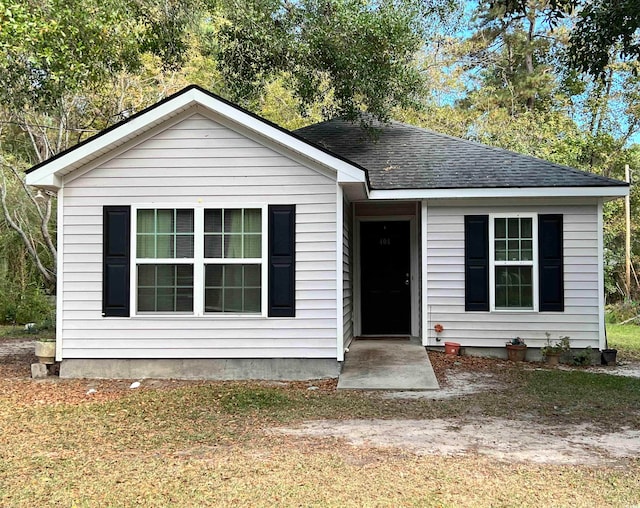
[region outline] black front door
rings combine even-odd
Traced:
[[[410,250],[410,221],[377,221],[375,222],[362,222],[360,228],[361,304],[361,327],[363,335],[411,335]]]

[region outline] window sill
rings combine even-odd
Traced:
[[[232,319],[249,319],[253,320],[258,319],[267,319],[268,316],[260,314],[244,314],[240,313],[234,314],[228,313],[220,314],[209,314],[197,316],[192,314],[140,314],[131,316],[130,319],[141,320],[150,319],[173,320],[209,320]]]
[[[538,313],[540,312],[536,309],[522,309],[518,308],[510,309],[504,308],[506,309],[491,309],[492,314],[493,313],[523,313],[525,314]]]

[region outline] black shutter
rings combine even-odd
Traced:
[[[539,271],[539,311],[564,311],[563,255],[563,216],[555,214],[544,214],[538,216]]]
[[[129,317],[130,311],[130,206],[104,206],[103,211],[103,278],[102,313],[104,317],[112,316]]]
[[[489,249],[488,226],[488,215],[471,215],[465,217],[465,311],[489,311]]]
[[[272,317],[295,317],[295,205],[271,205],[268,212],[269,244],[268,248],[269,254],[268,293],[269,297],[268,310],[268,315]]]

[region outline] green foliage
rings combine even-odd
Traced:
[[[420,98],[424,96],[423,81],[415,62],[416,56],[431,26],[450,12],[453,2],[403,0],[396,2],[363,2],[359,0],[309,0],[292,3],[279,0],[255,0],[239,8],[234,1],[222,2],[222,17],[215,35],[215,50],[221,72],[234,100],[250,106],[272,80],[284,76],[288,85],[299,100],[301,112],[305,114],[312,105],[322,102],[328,94],[333,98],[323,111],[325,117],[341,115],[351,119],[360,118],[362,108],[378,119],[388,120],[391,109],[396,106],[420,107]]]
[[[640,301],[634,300],[622,300],[620,301],[606,306],[606,322],[616,324],[640,316]]]
[[[551,343],[550,334],[547,332],[545,332],[546,338],[546,345],[540,349],[543,356],[560,354],[570,349],[570,336],[560,336],[558,341],[553,344]]]
[[[55,313],[52,302],[42,290],[36,286],[30,285],[19,291],[15,288],[10,288],[4,287],[0,288],[0,319],[2,323],[9,324],[17,324],[34,323],[43,325],[36,328],[41,329],[49,328],[53,326]]]
[[[12,108],[38,109],[44,111],[59,103],[61,97],[79,90],[92,90],[120,71],[134,71],[140,69],[140,57],[143,52],[150,51],[162,57],[167,65],[175,67],[182,63],[187,46],[185,40],[190,11],[196,11],[197,4],[188,0],[170,0],[166,2],[157,0],[44,0],[40,1],[0,0],[0,47],[3,57],[0,61],[0,103]]]
[[[582,351],[573,355],[573,364],[577,366],[588,366],[593,364],[593,349],[589,346]]]
[[[636,0],[547,0],[541,2],[541,18],[552,27],[560,25],[568,18],[574,18],[570,34],[570,43],[567,54],[567,63],[571,68],[598,78],[603,78],[607,72],[607,68],[613,61],[617,52],[624,60],[637,60],[640,55],[640,43],[637,36],[640,25],[640,11]],[[504,16],[523,16],[531,6],[531,0],[492,0],[488,2],[494,10],[498,11]]]
[[[612,59],[612,54],[618,50],[624,59],[638,59],[640,55],[640,46],[637,35],[640,25],[640,11],[636,0],[618,0],[614,2],[610,0],[583,0],[578,16],[578,21],[571,35],[571,43],[569,51],[569,62],[574,68],[597,77],[603,77]]]

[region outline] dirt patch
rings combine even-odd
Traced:
[[[633,377],[640,378],[640,362],[626,362],[617,364],[616,366],[611,366],[593,367],[589,369],[590,372],[601,373],[612,375],[629,377]]]
[[[8,338],[0,338],[0,378],[21,378],[30,377],[30,365],[38,361],[35,355],[35,340],[31,338],[20,339]]]
[[[481,417],[468,417],[463,421],[456,419],[405,420],[365,420],[307,422],[296,428],[278,428],[277,432],[298,436],[322,438],[340,438],[355,446],[371,446],[404,450],[420,455],[437,455],[444,456],[478,454],[502,461],[565,465],[625,465],[629,459],[640,459],[640,430],[625,427],[616,432],[602,433],[587,425],[543,425],[531,421]],[[506,386],[504,371],[513,366],[506,362],[487,359],[456,357],[430,352],[430,357],[442,389],[432,391],[388,392],[381,395],[388,399],[416,399],[439,400],[465,396],[488,391],[503,390]],[[633,375],[640,372],[640,363],[614,367],[592,368],[591,371],[620,375]],[[545,368],[542,364],[529,364],[522,367],[528,369]]]
[[[460,371],[455,373],[448,373],[446,376],[446,383],[442,385],[442,389],[427,391],[406,391],[390,392],[383,394],[383,398],[394,399],[426,399],[439,400],[463,396],[486,391],[500,389],[504,386],[504,382],[496,379],[494,375],[490,373]]]
[[[296,428],[277,428],[277,432],[289,435],[323,438],[342,438],[351,445],[402,449],[420,455],[454,456],[475,453],[503,461],[567,465],[624,465],[627,459],[640,459],[640,430],[627,429],[609,434],[595,434],[585,425],[563,426],[547,426],[525,421],[491,418],[463,423],[452,419],[414,420],[361,420],[341,421],[331,420],[307,422]]]
[[[35,346],[35,340],[30,338],[26,339],[0,338],[0,363],[9,363],[17,361],[11,357],[20,356],[29,353],[33,353]]]

